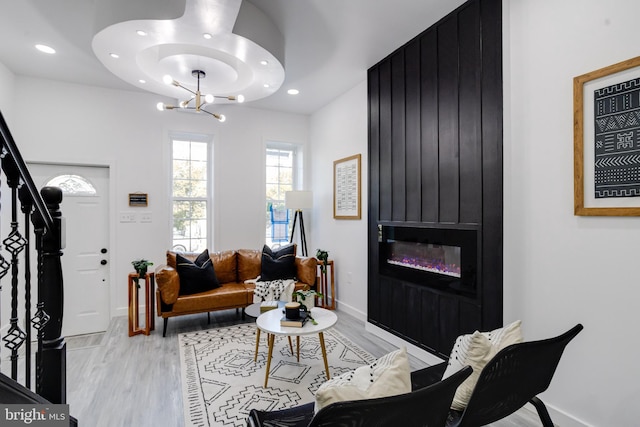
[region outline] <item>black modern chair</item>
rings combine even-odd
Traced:
[[[468,366],[441,382],[429,368],[412,372],[411,377],[413,392],[387,397],[334,403],[323,408],[314,416],[314,402],[293,408],[274,411],[265,411],[251,410],[246,423],[250,427],[384,427],[401,425],[405,427],[444,427],[450,407],[456,389],[473,371]]]
[[[584,328],[579,324],[568,331],[554,338],[515,344],[502,349],[483,369],[465,410],[461,412],[451,410],[446,427],[476,427],[486,425],[511,415],[527,403],[531,403],[536,409],[544,427],[555,427],[545,405],[537,396],[548,388],[555,372],[566,345]],[[441,364],[429,368],[434,376],[445,371],[446,364]]]

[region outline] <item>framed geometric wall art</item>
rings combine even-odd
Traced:
[[[640,216],[640,57],[636,57],[574,78],[574,214],[586,216]]]
[[[361,219],[361,154],[352,156],[334,161],[334,178],[333,217],[336,219]]]

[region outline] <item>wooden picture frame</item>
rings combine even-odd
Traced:
[[[574,78],[574,214],[581,216],[640,216],[640,56],[602,68]]]
[[[333,217],[336,219],[361,219],[361,153],[334,161],[333,166]]]

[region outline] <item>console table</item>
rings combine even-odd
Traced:
[[[154,272],[146,273],[144,280],[145,288],[145,297],[144,301],[145,309],[145,323],[144,328],[140,328],[139,323],[139,290],[134,279],[138,278],[138,273],[130,273],[128,276],[128,300],[129,306],[128,333],[129,337],[140,334],[149,335],[151,331],[155,329],[154,312],[154,295],[155,289]]]
[[[322,307],[326,309],[335,310],[336,306],[335,297],[334,263],[334,260],[327,260],[326,264],[322,261],[318,259],[318,268],[320,280],[320,287],[319,291],[324,295],[318,298],[319,304]],[[327,266],[323,272],[322,269],[323,265]]]

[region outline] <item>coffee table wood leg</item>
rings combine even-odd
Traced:
[[[256,333],[256,344],[255,349],[254,362],[257,362],[257,356],[259,348],[259,343],[261,331],[258,327]]]
[[[299,362],[300,358],[300,336],[296,336],[296,340],[297,356],[297,362]]]
[[[290,345],[291,354],[293,357],[294,353],[292,343],[291,336],[288,336],[289,345]]]
[[[323,359],[324,362],[327,379],[328,381],[330,378],[329,368],[328,364],[325,345],[323,332],[319,332],[319,339],[322,351]]]
[[[265,380],[264,385],[265,389],[267,387],[269,374],[272,355],[275,337],[275,334],[269,334],[268,339],[269,347],[268,352],[268,356],[265,375]]]

